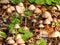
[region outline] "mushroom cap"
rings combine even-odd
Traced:
[[[34,5],[30,5],[28,9],[31,10],[35,10],[35,6]]]
[[[3,3],[5,4],[10,3],[9,0],[0,0],[0,3],[4,4]]]
[[[21,45],[26,45],[24,44],[18,44]]]
[[[38,14],[42,12],[39,8],[35,8],[34,13],[37,13]]]
[[[7,42],[7,44],[14,44],[16,42],[12,39],[9,39]]]
[[[24,7],[24,5],[21,1],[18,5],[22,7],[23,5]]]
[[[19,45],[16,43],[12,44],[15,45]]]
[[[24,30],[28,30],[30,29],[26,26],[24,26]]]
[[[60,11],[60,5],[56,5],[59,11]]]
[[[22,38],[20,34],[18,34],[15,36],[15,40]]]
[[[14,28],[18,29],[19,28],[20,28],[19,24],[15,24]]]
[[[35,19],[33,19],[32,22],[37,22],[37,20]]]
[[[56,31],[52,33],[51,36],[52,37],[60,37],[60,32],[58,31]]]
[[[57,10],[57,7],[52,7],[52,10]]]
[[[49,21],[53,21],[53,19],[54,18],[51,17],[47,18]]]
[[[51,24],[51,23],[47,18],[44,22],[44,24]]]
[[[40,36],[43,37],[48,37],[48,32],[46,30],[42,30],[41,32],[40,30]]]
[[[45,26],[42,24],[40,24],[39,27],[42,28]]]
[[[51,15],[47,10],[42,16],[43,18],[47,18],[51,17]]]
[[[40,20],[39,23],[42,24],[43,22],[43,20]]]
[[[26,42],[22,39],[17,39],[16,42],[17,44],[21,44]]]

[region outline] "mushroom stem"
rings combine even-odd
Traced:
[[[33,21],[33,26],[35,29],[35,23]]]
[[[56,45],[57,41],[57,36],[55,39],[55,45]]]
[[[25,17],[25,27],[27,24],[27,17]]]

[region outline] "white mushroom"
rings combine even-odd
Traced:
[[[57,7],[52,7],[52,10],[57,10]]]
[[[20,34],[18,34],[15,36],[15,40],[22,38]]]
[[[39,23],[42,24],[43,22],[43,20],[40,20]]]
[[[0,3],[4,4],[2,3],[6,4],[9,3],[9,0],[0,0]]]
[[[56,5],[59,11],[60,11],[60,5]]]
[[[46,18],[50,21],[53,21],[53,18],[51,17]]]
[[[7,40],[12,39],[14,37],[7,37],[6,41]]]
[[[30,5],[28,9],[31,10],[35,10],[35,6],[34,5]]]
[[[15,8],[12,6],[8,7],[13,11],[15,11]]]
[[[19,28],[20,28],[19,24],[15,24],[14,28],[18,29]]]
[[[33,19],[32,22],[37,22],[37,20],[35,19]]]
[[[23,5],[24,7],[24,5],[21,1],[18,5],[22,7]]]
[[[16,42],[12,39],[9,39],[7,42],[7,44],[14,44]]]
[[[12,11],[9,7],[7,10],[7,13],[12,13]]]
[[[25,9],[23,5],[22,7],[17,5],[16,7],[16,11],[20,14],[24,12]]]
[[[60,45],[60,43],[57,44]]]
[[[45,26],[42,24],[40,24],[39,27],[42,28]]]
[[[43,18],[47,18],[51,17],[51,15],[47,10],[42,16]]]
[[[35,9],[34,13],[38,13],[37,14],[41,13],[41,10],[39,8],[35,8]]]
[[[2,9],[6,9],[9,8],[5,5],[3,5]]]
[[[26,45],[24,44],[18,44],[21,45]]]
[[[40,30],[40,36],[43,37],[48,37],[48,32],[46,30],[42,30],[41,32]]]
[[[22,39],[17,39],[16,42],[17,44],[21,44],[26,42]]]
[[[51,24],[51,23],[47,18],[44,22],[44,24]]]
[[[16,43],[12,44],[15,45],[19,45]]]
[[[60,32],[58,31],[56,31],[52,33],[51,36],[52,37],[60,37]]]
[[[24,26],[24,30],[28,30],[30,29],[26,26]]]

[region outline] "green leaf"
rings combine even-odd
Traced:
[[[4,38],[6,38],[7,35],[3,32],[0,31],[0,36]]]
[[[41,4],[45,5],[45,0],[35,0],[36,5],[37,4]]]
[[[56,27],[60,26],[60,20],[57,20],[56,25]]]
[[[29,45],[34,45],[34,43],[30,43]]]
[[[14,30],[16,31],[14,32],[17,32],[16,29],[14,28],[15,24],[20,24],[20,15],[18,14],[15,15],[14,16],[13,14],[12,19],[9,25],[9,33],[13,32],[11,31]]]
[[[34,3],[36,1],[34,0],[27,0],[31,3]]]
[[[32,16],[32,13],[34,13],[30,10],[25,10],[24,13],[26,16]]]
[[[19,2],[24,2],[26,0],[10,0],[12,4],[16,4],[14,5],[21,3]]]
[[[51,5],[52,3],[52,1],[50,0],[45,0],[46,2],[46,4]]]
[[[43,39],[39,40],[37,40],[37,43],[36,41],[37,45],[46,45],[46,43],[47,41]]]
[[[21,35],[24,40],[26,40],[33,36],[33,33],[28,30],[23,30],[23,28],[19,28],[21,29],[18,29],[18,31]]]

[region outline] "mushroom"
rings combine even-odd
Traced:
[[[48,37],[49,36],[47,31],[46,30],[42,30],[41,32],[40,30],[40,36],[43,37]]]
[[[56,31],[52,33],[51,36],[52,37],[60,37],[60,32],[58,31]]]
[[[2,42],[0,42],[0,45],[2,45]]]
[[[10,3],[9,0],[0,0],[0,3],[5,4]]]
[[[39,27],[42,28],[45,26],[42,24],[40,24]]]
[[[16,7],[16,11],[20,14],[23,13],[23,12],[25,9],[23,5],[22,7],[17,5]]]
[[[34,5],[30,5],[28,9],[31,10],[35,10],[35,6]]]
[[[33,23],[33,27],[35,27],[35,23],[38,21],[35,19],[32,20]]]
[[[60,43],[57,44],[60,45]]]
[[[51,24],[51,23],[47,18],[44,22],[44,24]]]
[[[12,39],[14,37],[7,37],[6,41],[7,40]]]
[[[52,7],[52,10],[57,10],[57,7],[53,6],[55,7]]]
[[[54,20],[52,19],[54,18],[51,17],[47,18],[47,19],[52,22]]]
[[[20,34],[16,34],[15,39],[16,40],[22,38]]]
[[[17,44],[21,44],[26,42],[24,40],[20,38],[21,39],[17,39],[16,42]]]
[[[12,44],[15,45],[19,45],[16,43]]]
[[[43,20],[40,20],[39,23],[42,24],[43,22]]]
[[[58,9],[59,12],[60,10],[60,6],[58,5],[56,5]]]
[[[21,7],[25,6],[24,5],[21,1],[18,5]]]
[[[23,44],[18,44],[21,45],[26,45],[22,43]]]
[[[12,12],[11,8],[8,8],[7,11],[7,13],[12,13]]]
[[[35,9],[34,13],[39,14],[43,13],[42,12],[39,8],[35,8]]]
[[[14,28],[18,29],[19,28],[20,28],[19,24],[15,24]]]
[[[3,5],[2,9],[6,9],[9,8],[5,5]]]
[[[42,15],[43,18],[47,18],[51,17],[51,15],[48,11],[44,11],[46,12]]]
[[[12,6],[8,7],[13,11],[15,11],[15,8]]]
[[[7,44],[14,44],[16,42],[12,39],[8,39],[10,40],[7,40]]]
[[[24,30],[28,30],[30,29],[26,26],[24,26]]]

